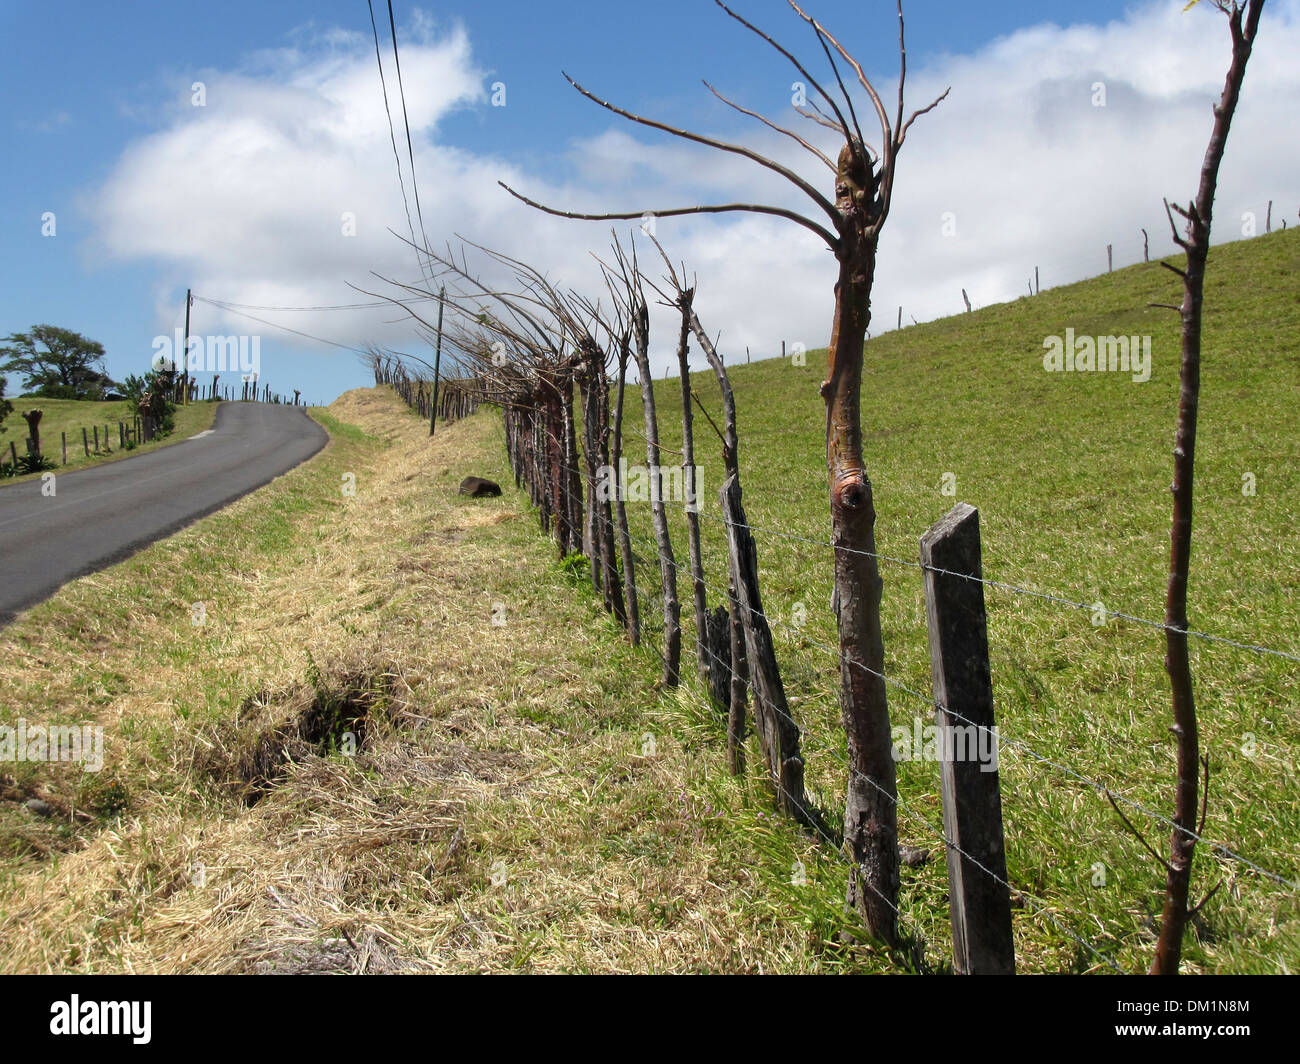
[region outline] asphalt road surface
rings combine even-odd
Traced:
[[[20,611],[44,599],[69,580],[117,563],[145,546],[226,505],[305,461],[324,447],[328,434],[299,407],[227,401],[218,407],[212,430],[139,456],[67,473],[56,473],[54,497],[43,496],[41,478],[0,487],[0,627],[10,623]]]

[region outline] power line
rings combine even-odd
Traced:
[[[395,137],[395,131],[387,94],[375,17],[373,11],[373,0],[367,0],[371,20],[384,104],[390,130],[390,139],[397,168],[401,192],[411,237],[414,244],[415,238],[414,229],[409,211],[409,203],[406,195],[400,160]],[[414,186],[414,174],[412,170],[412,178]]]
[[[396,34],[392,0],[388,0],[388,8],[394,55],[407,142],[412,182],[417,208],[417,215],[420,222],[420,231],[424,242],[423,246],[427,247],[428,240],[424,225],[420,198],[413,154],[412,141],[405,99]],[[423,254],[420,258],[423,273],[424,263]]]
[[[208,300],[220,304],[225,307],[268,312],[308,312],[391,308],[398,304],[385,300],[349,304],[292,306],[254,305],[222,300]],[[411,303],[436,300],[438,296],[430,294],[423,296],[404,297],[402,303]]]
[[[350,351],[364,356],[369,353],[365,350],[346,344],[320,337],[306,332],[281,325],[236,309],[232,306],[219,301],[200,296],[194,295],[194,299],[208,304],[230,313],[253,320],[265,325],[334,347]]]

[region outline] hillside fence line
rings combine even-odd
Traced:
[[[663,665],[661,684],[670,689],[683,684],[680,582],[685,590],[699,691],[716,711],[733,775],[746,773],[746,739],[752,728],[762,759],[760,770],[779,809],[822,841],[902,921],[906,916],[874,877],[844,855],[842,833],[804,790],[807,757],[827,757],[845,773],[849,786],[875,788],[906,824],[941,844],[947,857],[954,968],[960,972],[1014,972],[1011,908],[1026,908],[1076,944],[1094,968],[1123,969],[1110,953],[1076,931],[1089,917],[1048,900],[1010,882],[1006,866],[999,775],[968,755],[991,743],[1022,757],[1027,765],[1105,798],[1140,842],[1129,813],[1187,836],[1294,895],[1300,892],[1295,874],[1269,868],[1135,800],[1131,795],[1011,736],[1002,735],[995,721],[984,598],[985,590],[1029,597],[1061,610],[1095,611],[1096,605],[1068,593],[988,579],[982,573],[978,510],[960,503],[920,537],[918,558],[902,559],[751,524],[745,514],[735,405],[727,368],[693,308],[694,290],[672,268],[659,289],[615,239],[613,266],[603,262],[609,307],[552,287],[538,271],[514,261],[526,301],[491,291],[502,313],[485,314],[478,302],[485,290],[461,264],[431,256],[467,284],[446,300],[454,321],[440,337],[469,370],[438,396],[439,417],[465,417],[483,403],[501,409],[507,457],[518,489],[527,493],[543,533],[553,538],[560,559],[582,558],[594,593],[632,645],[649,647]],[[933,687],[923,692],[764,611],[758,561],[760,541],[818,553],[866,553],[880,563],[915,572],[926,611]],[[860,669],[933,718],[941,736],[942,826],[902,794],[888,794],[833,745],[808,741],[786,694],[774,633],[788,631],[845,674]],[[644,284],[682,314],[677,344],[683,448],[662,448],[649,359],[649,323]],[[630,433],[645,444],[654,539],[629,528],[621,461]],[[720,444],[725,474],[718,517],[697,505],[694,413],[697,409]],[[408,370],[397,353],[369,353],[377,384],[390,384],[407,405],[426,418],[431,411],[432,382]],[[691,386],[688,356],[691,340],[703,351],[717,384],[722,413],[716,420]],[[1189,629],[1187,637],[1297,663],[1296,653]],[[726,537],[726,557],[705,563],[699,521],[720,522]],[[686,561],[678,561],[667,518],[667,503],[679,496],[687,529]],[[645,431],[626,429],[629,366],[636,365]],[[1165,623],[1107,608],[1106,616],[1164,631]],[[909,928],[912,963],[922,964],[923,936]],[[650,578],[638,571],[638,546],[653,563]],[[705,571],[728,573],[725,586],[706,579]]]

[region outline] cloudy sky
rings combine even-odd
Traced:
[[[263,379],[321,402],[368,381],[352,348],[372,343],[428,354],[399,309],[295,310],[364,302],[355,288],[395,291],[377,277],[419,278],[404,206],[366,1],[0,4],[0,35],[11,44],[0,78],[7,159],[0,171],[0,335],[49,321],[104,342],[113,376],[146,369],[155,337],[182,324],[185,292],[244,308],[244,315],[196,301],[194,333],[261,335]],[[893,327],[898,311],[922,321],[962,310],[962,287],[978,307],[1022,295],[1037,264],[1045,287],[1104,271],[1109,243],[1119,265],[1141,260],[1143,225],[1157,254],[1171,249],[1160,199],[1191,197],[1229,55],[1226,22],[1206,1],[1185,14],[1183,0],[971,4],[965,0],[913,0],[908,5],[908,103],[920,107],[951,85],[950,98],[913,127],[901,157],[893,210],[882,242],[875,294],[876,332]],[[738,102],[835,150],[791,105],[798,74],[778,55],[705,0],[636,6],[592,2],[394,5],[420,210],[417,214],[384,2],[375,5],[410,214],[439,248],[458,234],[535,264],[559,283],[599,294],[593,253],[609,245],[609,224],[552,219],[510,199],[498,179],[553,205],[584,211],[639,211],[710,202],[767,202],[816,213],[799,192],[754,164],[630,124],[584,100],[562,80],[563,69],[604,98],[672,124],[748,145],[788,163],[830,194],[830,172],[807,152],[712,98],[701,77]],[[835,266],[817,237],[782,219],[728,215],[657,221],[658,238],[699,277],[698,311],[727,355],[768,357],[785,342],[822,347],[828,336]],[[1300,224],[1300,0],[1269,0],[1222,174],[1215,216],[1216,241],[1240,239],[1248,212]],[[893,0],[821,0],[808,7],[859,59],[888,101],[896,94],[897,60]],[[737,0],[738,9],[797,52],[820,79],[826,68],[810,31],[778,0]],[[660,328],[656,365],[665,366],[673,331]],[[55,235],[42,235],[45,212],[54,212]]]

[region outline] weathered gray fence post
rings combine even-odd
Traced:
[[[719,492],[728,541],[728,557],[731,583],[736,589],[737,609],[741,619],[745,644],[745,656],[753,698],[755,726],[779,808],[800,823],[820,829],[820,815],[812,807],[805,793],[804,762],[800,749],[800,730],[790,713],[767,618],[763,613],[756,548],[743,506],[738,472],[731,472]]]
[[[954,966],[962,974],[1014,974],[1015,964],[997,761],[997,746],[982,577],[978,510],[961,502],[922,536],[921,547],[936,716],[942,742],[941,780],[944,829],[947,846]]]
[[[10,442],[11,458],[11,462],[16,468],[18,459],[14,440],[11,438]]]
[[[62,465],[67,465],[67,446],[66,431],[61,432],[62,454]]]
[[[90,457],[90,450],[87,429],[83,426],[82,432],[83,436],[83,449],[86,457]]]

